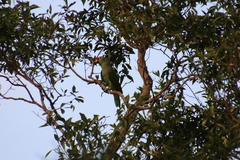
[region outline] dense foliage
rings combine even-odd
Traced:
[[[0,2],[1,6],[0,13],[0,78],[8,81],[11,87],[24,89],[28,95],[27,97],[13,97],[6,92],[0,90],[0,96],[5,99],[19,100],[36,105],[42,109],[47,122],[42,126],[51,126],[56,130],[55,138],[59,143],[59,159],[178,159],[239,159],[240,135],[240,91],[239,87],[240,71],[240,56],[239,51],[240,43],[240,21],[239,4],[234,1],[216,1],[198,0],[194,1],[184,0],[138,0],[97,0],[81,1],[85,8],[81,10],[75,10],[71,8],[79,3],[68,4],[66,0],[61,12],[53,13],[50,6],[46,14],[35,14],[33,10],[39,7],[35,5],[31,5],[27,2],[16,2],[15,6],[11,7],[4,2]],[[74,84],[71,89],[65,89],[58,87],[67,79],[73,79],[72,75],[89,84],[96,84],[109,94],[116,94],[121,97],[122,105],[116,109],[117,122],[110,125],[113,129],[111,133],[103,129],[109,125],[104,123],[105,117],[96,116],[89,118],[82,112],[77,122],[64,117],[65,109],[75,109],[76,105],[75,101],[82,103],[83,98]],[[132,54],[136,54],[138,71],[142,79],[142,85],[137,88],[133,95],[125,95],[106,86],[95,72],[96,63],[93,62],[98,55],[106,56],[114,67],[118,68],[121,83],[127,80],[134,81],[134,76],[129,74],[131,69],[130,62]],[[155,69],[152,75],[146,63],[146,53],[150,50],[150,56],[153,52],[168,58],[163,70]],[[77,71],[80,63],[90,68],[82,75]],[[199,91],[195,93],[191,91],[191,86],[199,86]],[[60,103],[66,97],[72,97],[71,100]],[[160,63],[162,59],[155,59],[155,64]],[[206,7],[205,11],[199,11],[201,6]],[[32,95],[38,90],[38,97]],[[128,82],[127,87],[132,85]]]

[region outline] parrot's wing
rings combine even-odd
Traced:
[[[105,84],[105,82],[102,71],[101,72],[101,79]]]
[[[119,81],[119,75],[118,75],[116,70],[113,68],[110,69],[112,70],[108,73],[110,73],[109,77],[111,84],[111,89],[116,90],[122,93],[122,89],[120,84]]]

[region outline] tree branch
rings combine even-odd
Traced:
[[[122,118],[122,120],[120,128],[120,132],[117,136],[113,136],[109,141],[108,147],[103,155],[102,159],[107,160],[111,160],[114,156],[114,155],[120,147],[121,145],[124,141],[126,137],[126,135],[129,129],[134,122],[135,119],[140,109],[142,109],[138,104],[145,100],[150,96],[150,92],[152,88],[152,78],[151,78],[147,69],[145,58],[145,54],[147,49],[147,44],[146,46],[145,44],[141,47],[138,46],[138,71],[143,80],[143,83],[142,92],[139,98],[136,102],[135,105],[137,107],[133,108],[129,108]]]

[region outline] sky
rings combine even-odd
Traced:
[[[54,160],[58,158],[58,155],[52,151],[47,158],[44,157],[47,152],[57,147],[57,143],[53,137],[54,131],[52,127],[38,127],[46,123],[40,116],[43,112],[37,106],[18,101],[6,100],[0,99],[0,124],[1,128],[0,145],[0,160]],[[91,117],[95,114],[109,117],[107,120],[108,123],[115,122],[116,115],[115,117],[116,106],[115,108],[112,95],[106,94],[102,94],[102,91],[99,86],[92,84],[89,85],[73,76],[67,80],[63,87],[71,89],[73,83],[79,90],[79,94],[84,97],[85,103],[79,103],[74,112],[68,110],[65,116],[69,117],[73,116],[76,121],[79,116],[79,112],[83,112],[87,117]],[[162,70],[165,65],[167,58],[161,54],[153,50],[150,50],[151,54],[147,54],[147,62],[149,71],[151,72],[157,69]],[[131,61],[132,71],[130,71],[134,78],[134,83],[127,85],[123,88],[124,95],[130,94],[131,95],[137,87],[142,85],[141,79],[137,72],[136,55],[133,55]],[[57,0],[42,1],[36,0],[30,0],[30,4],[35,4],[40,6],[41,8],[34,10],[38,13],[45,13],[51,3],[53,9],[53,13],[60,10],[60,6],[64,2]],[[15,96],[24,95],[24,91],[17,89],[11,90],[11,95]],[[7,90],[8,86],[7,82],[4,79],[0,79],[0,84],[1,90]],[[79,9],[83,6],[79,3],[74,7]],[[78,72],[83,73],[85,69],[80,67]],[[195,86],[194,91],[200,88]]]

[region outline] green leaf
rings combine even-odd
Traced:
[[[62,108],[63,107],[68,103],[61,103],[60,107]]]
[[[49,154],[50,154],[52,150],[51,149],[48,153],[47,151],[47,155],[46,153],[45,158],[47,158]]]
[[[50,126],[46,123],[43,125],[39,126],[40,128],[43,127]]]
[[[65,110],[61,108],[60,110],[63,115],[65,112]]]
[[[86,117],[83,113],[79,113],[81,117],[82,120],[86,122],[88,121]]]
[[[84,101],[82,96],[79,96],[74,99],[78,101],[78,102],[82,102],[83,104]]]
[[[54,136],[55,140],[59,141],[59,138],[57,134],[54,134]]]
[[[76,86],[74,84],[72,87],[72,92],[75,93],[76,93]]]
[[[125,103],[129,103],[130,96],[128,95],[126,96],[125,97]]]

